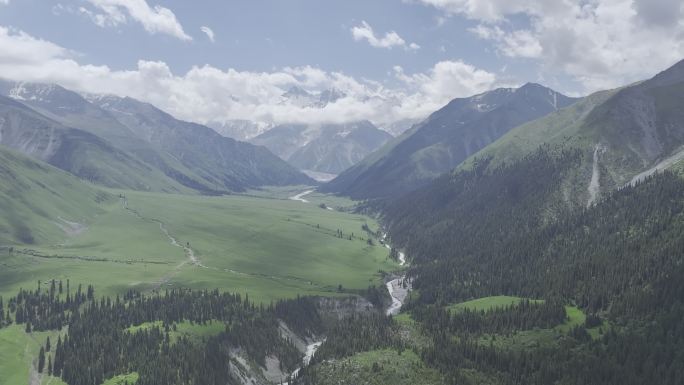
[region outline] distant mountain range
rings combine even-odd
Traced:
[[[577,101],[538,84],[527,84],[519,88],[502,88],[467,98],[456,99],[378,150],[322,187],[323,190],[362,199],[396,196],[413,190],[428,183],[441,174],[454,168],[467,158],[503,135],[514,127],[557,111]]]
[[[357,163],[370,153],[381,146],[392,138],[390,134],[376,127],[367,120],[355,123],[342,124],[308,125],[280,125],[271,129],[251,140],[251,143],[265,146],[280,157],[299,169],[332,174],[337,174]]]
[[[660,170],[684,167],[684,78],[684,60],[651,79],[618,89],[598,92],[561,111],[517,127],[466,161],[460,168],[467,169],[472,167],[476,159],[490,159],[491,167],[518,160],[541,147],[573,149],[583,152],[582,160],[565,179],[563,189],[566,203],[578,206],[585,206],[595,202],[607,193],[631,183],[635,183]]]
[[[321,109],[346,97],[346,93],[334,88],[328,89],[318,92],[311,92],[296,86],[293,86],[281,95],[280,105],[292,105],[302,108],[317,109]],[[207,126],[224,136],[243,141],[249,141],[266,132],[278,126],[289,125],[294,124],[276,124],[240,119],[234,119],[230,120],[208,122]],[[398,136],[423,119],[407,119],[409,118],[387,123],[377,127],[393,136]],[[314,126],[314,123],[300,123],[301,126],[305,125]]]
[[[607,198],[624,199],[617,191],[625,191],[624,187],[638,185],[657,172],[670,170],[681,177],[684,167],[684,60],[650,79],[617,89],[597,92],[570,106],[541,118],[516,127],[463,162],[459,167],[421,188],[381,204],[387,221],[394,224],[395,235],[404,242],[426,247],[435,239],[452,239],[459,226],[452,227],[456,218],[479,217],[486,211],[484,206],[499,206],[490,210],[504,210],[524,203],[529,214],[526,220],[544,222],[599,205]],[[414,236],[418,227],[430,238],[418,239]],[[505,219],[496,216],[486,219],[492,223],[503,223]],[[629,202],[636,206],[644,202]]]
[[[106,186],[154,191],[219,193],[243,190],[266,185],[310,184],[314,181],[262,147],[223,137],[208,127],[178,120],[153,106],[133,99],[110,96],[91,96],[88,100],[77,93],[56,85],[31,84],[2,82],[0,86],[0,94],[8,95],[0,101],[0,120],[0,143],[41,159],[81,177]]]
[[[492,169],[524,158],[542,147],[552,151],[581,151],[581,160],[566,173],[556,202],[575,207],[585,207],[594,203],[611,191],[639,181],[659,170],[684,168],[684,60],[650,79],[617,89],[597,92],[581,99],[568,98],[554,91],[536,84],[527,84],[517,89],[498,89],[468,98],[456,99],[428,118],[323,186],[321,190],[350,196],[359,199],[394,198],[428,185],[438,176],[455,168],[470,169],[479,161],[486,161]]]
[[[304,107],[314,109],[325,108],[328,104],[333,103],[346,96],[343,92],[334,88],[317,92],[310,92],[296,86],[293,86],[281,95],[281,99],[280,104],[284,104],[293,105],[302,108]],[[206,124],[220,134],[227,137],[243,141],[247,141],[252,139],[275,127],[276,125],[263,122],[258,122],[241,119],[234,119],[223,121],[213,121]]]

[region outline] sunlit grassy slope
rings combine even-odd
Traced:
[[[86,223],[105,211],[115,200],[113,196],[89,185],[77,178],[45,163],[39,162],[1,146],[0,147],[0,245],[11,243],[55,243],[63,238],[64,232],[60,227],[73,227],[70,222]]]
[[[50,382],[53,385],[60,385],[64,383],[48,375],[47,370],[41,375],[35,370],[31,370],[32,366],[35,369],[37,365],[38,354],[41,346],[44,346],[47,338],[49,335],[53,344],[57,342],[58,331],[40,332],[25,333],[24,325],[11,325],[11,326],[0,329],[0,385],[30,384],[29,379],[33,373],[33,378],[41,379],[43,384]],[[51,356],[53,352],[47,352],[46,359]]]
[[[5,247],[0,257],[0,294],[10,295],[20,287],[33,287],[38,280],[70,279],[73,284],[94,284],[99,294],[115,294],[131,289],[145,290],[183,287],[231,290],[249,294],[251,298],[265,301],[305,294],[336,295],[340,284],[346,290],[364,289],[372,284],[380,284],[379,270],[395,270],[395,264],[387,258],[389,252],[375,242],[368,244],[368,236],[361,228],[365,222],[375,229],[378,225],[368,217],[320,208],[317,204],[281,199],[241,196],[207,197],[121,191],[107,191],[112,200],[98,206],[99,214],[86,222],[87,227],[77,234],[61,233],[59,241],[40,242],[36,244],[13,244],[15,250],[11,255]],[[194,263],[184,248],[172,244],[170,236],[183,246],[189,245],[199,263]],[[126,197],[128,209],[124,207],[120,194]]]

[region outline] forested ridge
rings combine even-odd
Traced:
[[[446,175],[430,186],[381,208],[394,243],[405,247],[412,264],[409,272],[415,291],[407,307],[434,343],[421,351],[425,362],[440,369],[450,384],[476,382],[467,370],[476,370],[491,382],[507,384],[680,384],[684,378],[684,257],[684,180],[670,171],[656,175],[636,185],[617,190],[595,205],[579,209],[563,204],[563,178],[581,158],[581,153],[570,149],[541,149],[513,164],[490,167],[486,159],[478,161],[473,169]],[[585,324],[574,327],[551,344],[526,349],[488,343],[481,335],[507,335],[529,329],[551,327],[562,322],[561,304],[575,305],[588,315]],[[548,300],[543,304],[524,304],[485,312],[469,311],[451,313],[443,309],[450,304],[494,295],[505,295]],[[599,327],[599,335],[592,338],[586,329]]]
[[[84,294],[79,287],[74,295],[59,281],[51,281],[48,289],[42,287],[32,291],[24,290],[4,303],[0,298],[0,328],[15,323],[26,324],[26,331],[59,330],[68,325],[64,338],[60,335],[56,341],[47,341],[41,351],[39,370],[60,377],[70,385],[87,385],[98,384],[116,375],[136,372],[140,375],[137,384],[241,384],[231,371],[229,364],[239,350],[246,357],[264,367],[266,356],[277,357],[283,371],[288,373],[301,365],[302,355],[288,339],[280,333],[279,319],[288,320],[292,328],[307,336],[324,330],[312,298],[300,298],[274,303],[267,306],[255,304],[237,294],[209,291],[173,290],[151,295],[130,291],[122,297],[96,297],[91,285]],[[202,341],[192,340],[185,335],[173,340],[170,335],[182,321],[200,325],[215,322],[225,325],[223,331]]]

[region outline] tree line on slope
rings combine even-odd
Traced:
[[[588,209],[574,210],[563,204],[564,180],[582,159],[582,153],[571,149],[541,149],[515,163],[490,167],[486,159],[478,162],[472,170],[446,175],[430,186],[382,207],[394,243],[405,247],[413,263],[409,272],[416,290],[407,306],[417,318],[424,317],[424,328],[434,343],[421,353],[425,361],[441,370],[451,383],[468,383],[464,370],[473,369],[486,374],[505,384],[566,384],[585,383],[598,384],[681,383],[684,374],[684,328],[679,321],[684,314],[684,180],[670,172],[656,175],[637,185],[619,189]],[[600,339],[592,340],[582,328],[576,328],[552,346],[527,349],[509,349],[483,345],[476,337],[481,331],[479,326],[468,326],[470,319],[448,320],[446,330],[430,325],[440,317],[425,310],[489,295],[509,295],[573,303],[590,314],[589,320],[596,325],[599,313],[612,325]],[[523,330],[526,325],[514,325],[510,330]],[[449,338],[453,333],[465,329],[457,338]]]
[[[456,311],[446,309],[442,307],[430,306],[416,307],[413,313],[413,318],[424,325],[425,330],[432,334],[444,332],[461,335],[478,336],[484,334],[507,334],[517,331],[530,330],[536,328],[548,329],[565,322],[568,318],[563,303],[556,300],[533,302],[526,299],[519,303],[485,310],[475,310],[468,308]]]
[[[59,296],[51,290],[39,289],[32,291],[21,290],[18,295],[7,300],[7,313],[0,307],[4,314],[2,327],[13,322],[31,324],[33,330],[57,330],[68,324],[68,332],[51,347],[49,339],[41,349],[38,362],[40,370],[62,378],[69,385],[86,385],[98,384],[111,377],[132,372],[139,373],[138,385],[173,384],[241,384],[231,372],[229,363],[240,352],[254,362],[265,367],[267,356],[277,358],[284,373],[291,371],[301,364],[302,355],[290,341],[280,334],[279,316],[292,322],[293,327],[305,336],[321,331],[320,317],[315,314],[313,321],[305,320],[317,311],[312,298],[301,298],[279,301],[268,306],[252,304],[247,296],[211,291],[173,290],[148,296],[130,290],[124,296],[95,298],[94,289],[90,287],[87,295],[77,291],[74,301],[69,293]],[[224,330],[201,341],[184,336],[172,337],[177,325],[184,322],[200,325],[218,321],[225,326]]]

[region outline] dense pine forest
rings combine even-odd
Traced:
[[[245,352],[246,356],[264,367],[266,356],[277,357],[284,372],[289,372],[301,365],[301,354],[289,340],[282,336],[278,319],[284,319],[305,336],[322,331],[322,323],[312,299],[304,298],[278,302],[268,306],[256,305],[238,295],[208,291],[175,290],[149,296],[132,291],[121,297],[96,299],[92,285],[83,294],[80,286],[74,295],[58,281],[51,281],[49,289],[42,288],[32,291],[22,290],[5,304],[0,301],[0,309],[4,310],[0,326],[7,326],[15,322],[26,325],[26,331],[59,330],[68,325],[68,332],[56,341],[47,340],[40,354],[39,370],[60,377],[70,385],[85,385],[98,384],[115,375],[136,372],[140,375],[137,384],[241,384],[231,372],[228,364],[239,350]],[[223,331],[201,343],[183,336],[173,341],[169,334],[183,321],[199,325],[215,322],[224,325]]]
[[[421,351],[425,362],[440,369],[451,383],[468,383],[472,377],[462,375],[469,369],[484,374],[488,382],[510,384],[677,384],[684,376],[684,256],[684,180],[670,171],[654,176],[634,186],[627,186],[612,193],[602,201],[585,209],[575,209],[563,203],[563,177],[582,156],[579,152],[545,148],[513,164],[490,167],[486,159],[479,161],[473,169],[444,176],[432,186],[416,192],[382,208],[394,243],[405,247],[412,262],[410,273],[415,291],[407,307],[432,338],[433,345]],[[479,337],[547,327],[560,323],[564,317],[561,304],[575,305],[588,314],[585,324],[574,328],[554,344],[529,349],[501,348]],[[546,300],[543,304],[524,304],[485,312],[466,311],[453,314],[443,308],[449,304],[492,295],[507,295]],[[599,326],[600,335],[591,337],[586,329]]]

